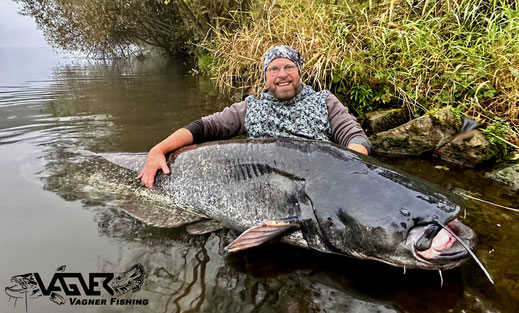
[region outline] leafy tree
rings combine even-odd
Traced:
[[[56,47],[68,50],[85,52],[100,57],[115,57],[127,56],[141,52],[144,48],[155,47],[171,55],[186,53],[193,51],[192,43],[196,43],[211,37],[214,29],[230,29],[240,14],[248,9],[251,0],[223,0],[219,1],[205,0],[13,0],[22,5],[22,14],[34,17],[39,28],[42,29],[47,40]]]
[[[193,40],[193,30],[185,26],[180,12],[175,5],[167,5],[161,0],[14,0],[22,5],[22,14],[34,17],[39,28],[43,30],[45,37],[53,46],[67,50],[86,52],[91,55],[102,57],[123,57],[139,53],[145,48],[154,47],[158,48],[170,55],[188,52],[186,51],[187,43]]]

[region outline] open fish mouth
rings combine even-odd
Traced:
[[[426,261],[434,263],[446,263],[456,261],[462,261],[470,257],[468,252],[458,240],[445,229],[435,224],[415,227],[410,232],[408,237],[413,243],[413,249],[416,256]],[[450,230],[472,250],[474,250],[476,245],[476,235],[472,229],[455,219],[446,225]]]
[[[6,287],[5,286],[5,291],[7,295],[11,297],[18,298],[23,297],[26,291],[26,289],[21,288],[23,287],[18,286],[14,285],[16,286]]]

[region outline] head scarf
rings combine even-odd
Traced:
[[[301,56],[299,52],[291,47],[286,45],[278,45],[268,50],[263,56],[264,61],[263,66],[263,72],[265,76],[268,65],[275,59],[280,58],[286,58],[290,60],[295,63],[298,67],[299,73],[304,62],[304,60]]]

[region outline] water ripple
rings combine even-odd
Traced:
[[[35,87],[30,85],[28,86],[0,86],[0,107],[6,106],[23,105],[30,105],[36,103],[46,103],[53,100],[57,99],[57,94],[63,90],[54,88],[52,89],[40,87]]]

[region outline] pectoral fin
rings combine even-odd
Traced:
[[[232,243],[226,247],[226,250],[231,253],[250,248],[260,245],[274,238],[286,233],[290,230],[293,230],[299,226],[297,217],[291,217],[279,220],[267,220],[256,226],[250,228],[245,231],[236,239]]]

